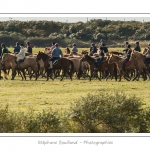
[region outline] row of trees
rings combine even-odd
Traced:
[[[81,22],[73,23],[68,23],[49,21],[10,21],[0,22],[0,42],[5,42],[8,46],[14,45],[14,42],[19,41],[27,41],[31,40],[35,46],[40,47],[46,46],[51,44],[52,40],[55,40],[60,42],[62,46],[65,46],[75,41],[82,47],[87,46],[87,43],[92,42],[99,42],[100,38],[105,40],[111,44],[115,41],[123,41],[131,39],[132,40],[150,40],[150,22],[127,21],[113,21],[107,20],[95,19],[89,21],[85,23]]]

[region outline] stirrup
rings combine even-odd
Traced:
[[[95,71],[98,71],[98,68],[94,68]]]

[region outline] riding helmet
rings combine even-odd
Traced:
[[[55,46],[58,46],[58,43],[55,43]]]

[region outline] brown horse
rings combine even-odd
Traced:
[[[31,81],[31,79],[33,74],[35,73],[36,77],[35,81],[36,79],[37,81],[37,76],[38,68],[37,63],[35,58],[31,56],[26,56],[24,62],[20,63],[19,66],[17,65],[16,60],[16,54],[6,53],[5,53],[2,58],[1,64],[2,63],[4,68],[7,69],[12,69],[12,76],[11,80],[15,80],[14,79],[16,75],[16,70],[18,70],[22,72],[23,74],[22,79],[23,81],[23,76],[26,81],[25,70],[26,69],[27,69],[31,67],[33,71],[33,72],[34,73],[29,75]]]
[[[145,55],[137,51],[133,51],[131,54],[130,61],[136,61],[136,65],[138,69],[138,80],[139,78],[141,73],[143,73],[143,78],[145,81],[146,77],[146,66],[144,62],[145,58]],[[148,74],[149,76],[149,73]]]
[[[117,80],[117,70],[116,65],[115,63],[111,64],[109,64],[107,60],[105,60],[99,64],[98,67],[98,71],[101,72],[108,71],[109,73],[106,78],[106,81],[111,75],[111,77],[115,76],[115,80]],[[87,61],[89,64],[90,68],[90,72],[91,76],[90,77],[90,82],[92,77],[93,77],[94,73],[96,73],[96,77],[100,80],[101,80],[98,76],[97,72],[94,71],[95,65],[94,66],[95,58],[92,57],[88,55],[84,55],[81,61]]]
[[[124,72],[125,71],[120,71],[122,67],[122,64],[124,60],[124,58],[117,55],[112,54],[109,58],[108,61],[110,63],[116,63],[117,64],[118,72],[120,77],[119,81],[121,81],[122,74],[123,76],[124,74],[124,78],[129,81],[130,80],[132,79],[128,79],[126,76],[127,71],[129,71],[136,70],[136,74],[133,80],[134,82],[135,79],[139,80],[139,69],[137,65],[138,61],[136,60],[132,61],[134,60],[130,60],[130,65],[129,65],[125,67],[126,71]],[[141,68],[140,70],[140,74],[142,72]]]
[[[41,58],[43,60],[44,64],[45,70],[47,73],[47,82],[49,79],[49,75],[51,79],[54,80],[50,75],[52,71],[52,70],[61,69],[63,72],[63,74],[60,81],[62,81],[64,77],[66,74],[67,73],[69,74],[71,81],[72,79],[72,74],[74,67],[73,62],[70,60],[66,58],[60,58],[57,63],[58,64],[53,65],[53,69],[49,69],[49,59],[50,57],[44,53],[39,51],[39,52],[36,59],[38,62]],[[71,65],[71,70],[70,68]],[[69,71],[70,69],[70,73]]]

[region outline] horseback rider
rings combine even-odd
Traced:
[[[70,50],[69,47],[66,47],[66,51],[65,52],[66,54],[70,54]]]
[[[1,44],[2,50],[2,52],[0,57],[2,57],[4,53],[10,53],[10,50],[9,52],[8,47],[7,49],[4,43]]]
[[[146,58],[145,58],[144,62],[146,65],[146,69],[149,69],[150,57],[150,44],[149,42],[147,52],[144,54]]]
[[[101,39],[100,42],[100,49],[102,46],[104,53],[106,53],[108,52],[108,48],[105,43],[103,39]]]
[[[94,70],[98,70],[98,64],[102,62],[104,59],[105,53],[103,47],[100,47],[100,51],[99,56],[94,63],[95,67]]]
[[[90,52],[90,54],[93,55],[95,53],[97,53],[97,48],[93,42],[91,45]]]
[[[14,53],[19,53],[20,51],[20,45],[17,41],[16,43],[16,46],[14,46]]]
[[[51,51],[55,48],[55,46],[56,42],[52,42]]]
[[[62,50],[58,47],[58,43],[55,43],[55,47],[52,51],[52,56],[49,60],[49,65],[50,63],[49,69],[52,69],[53,67],[53,61],[59,59],[60,59],[60,55],[62,58],[63,56]]]
[[[124,48],[123,53],[125,51],[126,54],[128,50],[128,48],[129,42],[127,40],[125,43],[125,50]]]
[[[75,43],[71,46],[73,46],[72,49],[72,54],[77,54],[78,52],[78,50]]]
[[[16,55],[17,59],[16,58],[17,65],[19,65],[19,61],[24,59],[25,57],[25,52],[24,45],[22,43],[20,47],[20,52]]]
[[[141,52],[141,49],[139,45],[139,42],[138,41],[135,43],[136,45],[134,49],[136,51]]]
[[[132,51],[131,46],[132,45],[128,44],[127,49],[127,53],[126,57],[123,62],[121,70],[125,71],[125,67],[127,61],[128,62],[130,58]]]
[[[32,47],[30,43],[31,42],[27,42],[27,53],[33,54],[32,53]]]

